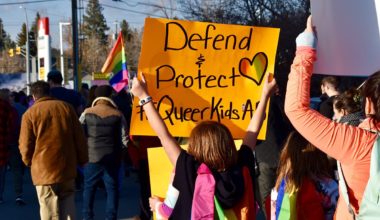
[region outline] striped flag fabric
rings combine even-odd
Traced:
[[[125,88],[128,84],[128,72],[125,51],[123,41],[122,33],[120,32],[118,36],[117,40],[114,46],[108,56],[106,61],[103,66],[101,72],[104,73],[113,73],[113,75],[109,81],[110,85],[118,92]]]
[[[319,220],[323,219],[330,220],[334,219],[334,215],[337,202],[339,196],[338,193],[338,185],[334,179],[330,178],[312,178],[307,177],[303,178],[301,187],[293,192],[286,192],[286,183],[285,179],[282,180],[278,191],[275,212],[275,220],[301,220],[305,219],[310,220]]]
[[[291,194],[285,191],[285,187],[286,183],[284,178],[281,182],[279,189],[276,205],[276,220],[296,220],[297,218],[296,204],[297,198],[297,192],[291,193]]]

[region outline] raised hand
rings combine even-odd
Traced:
[[[302,33],[297,37],[296,41],[297,47],[304,46],[311,47],[315,49],[316,49],[317,45],[317,34],[316,29],[313,25],[312,18],[311,14],[308,18],[306,26],[306,28],[303,33]]]
[[[264,96],[269,97],[273,94],[278,90],[278,87],[272,73],[269,73],[265,76],[264,83],[262,94]]]
[[[315,34],[315,35],[317,34],[316,29],[315,25],[314,27],[313,24],[312,19],[312,15],[310,15],[307,20],[307,22],[305,32],[310,32]]]
[[[133,78],[131,91],[134,96],[140,98],[138,99],[142,99],[148,96],[146,81],[143,73],[140,73],[141,80],[140,80],[136,77]]]

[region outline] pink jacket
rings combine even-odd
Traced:
[[[310,142],[328,155],[340,161],[342,165],[342,169],[348,186],[350,201],[356,213],[358,212],[360,203],[369,177],[370,160],[372,148],[376,139],[377,135],[361,128],[364,128],[373,130],[375,127],[380,128],[380,124],[374,125],[373,121],[368,119],[359,126],[359,128],[342,124],[336,123],[325,117],[309,107],[310,95],[310,82],[313,71],[313,63],[316,59],[316,51],[310,47],[298,47],[289,78],[285,103],[285,111],[293,126]],[[335,215],[335,219],[343,220],[352,218],[348,211],[347,206],[342,197],[340,197],[337,206]]]

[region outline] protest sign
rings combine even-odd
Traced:
[[[153,148],[147,148],[148,153],[149,173],[151,188],[151,194],[164,198],[166,194],[170,180],[170,175],[174,169],[167,156],[165,152],[163,147],[157,147]],[[241,143],[242,145],[242,140],[235,140],[236,149],[240,149]],[[188,145],[182,145],[181,147],[186,150]]]
[[[108,80],[110,76],[110,74],[109,73],[93,72],[92,75],[92,80]]]
[[[317,56],[317,60],[314,67],[314,72],[320,74],[354,76],[367,76],[379,70],[380,70],[380,32],[379,24],[380,14],[378,13],[380,5],[380,0],[365,1],[349,0],[311,0],[313,23],[316,27],[318,37]]]
[[[147,18],[145,22],[143,42],[139,65],[139,71],[144,72],[147,80],[149,93],[153,98],[155,104],[160,114],[163,118],[172,135],[185,137],[189,136],[191,130],[199,121],[212,120],[221,122],[229,128],[235,138],[242,138],[259,101],[264,77],[269,72],[273,73],[279,33],[279,29],[248,26],[232,25],[174,20]],[[148,123],[142,107],[138,106],[138,100],[134,100],[131,124],[131,135],[155,135]],[[259,138],[265,137],[266,124],[265,122]]]

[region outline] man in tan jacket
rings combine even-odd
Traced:
[[[75,189],[74,180],[77,174],[76,169],[77,165],[84,165],[88,160],[87,142],[75,111],[70,105],[49,96],[49,84],[43,81],[39,81],[31,85],[31,90],[35,103],[32,107],[27,110],[22,119],[19,143],[20,152],[24,163],[31,168],[31,172],[33,183],[36,187],[38,197],[40,205],[40,211],[41,219],[75,219],[75,208],[74,195]]]

